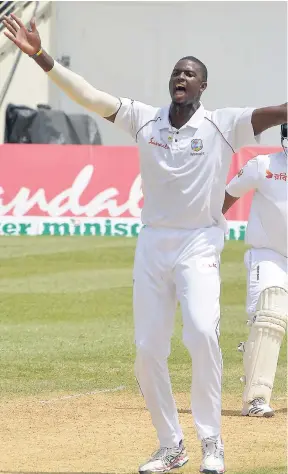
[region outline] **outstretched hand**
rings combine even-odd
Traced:
[[[41,40],[38,32],[36,28],[35,18],[31,19],[30,25],[31,29],[29,31],[23,23],[20,18],[13,14],[12,13],[10,17],[4,16],[3,24],[5,25],[6,29],[3,34],[10,39],[17,47],[25,53],[31,56],[37,53],[41,48]]]

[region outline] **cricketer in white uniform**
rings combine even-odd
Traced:
[[[136,376],[158,435],[160,447],[139,469],[139,473],[168,472],[185,464],[188,460],[169,377],[167,361],[173,329],[176,304],[180,300],[183,318],[183,340],[193,359],[192,412],[203,450],[201,472],[219,474],[224,472],[224,455],[221,437],[221,387],[222,359],[218,341],[220,312],[219,303],[220,287],[219,258],[224,242],[225,220],[222,214],[226,180],[233,153],[241,147],[254,142],[254,137],[270,127],[287,121],[287,108],[285,104],[261,109],[243,108],[230,108],[208,112],[200,102],[200,98],[207,86],[207,69],[201,61],[192,57],[183,58],[175,66],[171,75],[169,86],[172,103],[164,108],[154,107],[126,98],[119,99],[94,88],[80,76],[63,67],[44,51],[34,21],[31,22],[31,31],[27,30],[18,17],[4,18],[6,36],[35,61],[61,89],[75,101],[117,125],[131,135],[139,146],[144,199],[142,219],[145,226],[139,236],[134,265],[134,311],[136,355]]]
[[[281,140],[284,151],[268,155],[260,155],[249,161],[231,181],[226,188],[226,194],[223,209],[224,213],[242,196],[248,191],[255,190],[251,206],[246,235],[246,242],[251,248],[245,253],[245,264],[247,268],[247,312],[249,317],[248,322],[250,329],[248,341],[240,344],[239,350],[243,351],[245,382],[245,387],[243,395],[243,415],[271,417],[275,414],[270,406],[270,402],[281,344],[286,330],[288,314],[288,262],[287,255],[288,251],[287,228],[288,187],[287,158],[287,124],[282,124],[281,129]]]

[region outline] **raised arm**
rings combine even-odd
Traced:
[[[287,123],[288,119],[288,112],[287,103],[277,106],[266,107],[257,109],[254,110],[252,116],[252,124],[255,136],[259,135],[266,130],[274,126],[278,126],[284,124],[282,123]]]
[[[21,20],[15,15],[11,13],[11,17],[5,16],[3,22],[6,28],[4,34],[20,49],[26,54],[30,56],[47,74],[51,80],[69,96],[73,100],[84,107],[96,113],[113,123],[121,106],[120,99],[96,89],[82,77],[59,64],[41,47],[41,39],[39,33],[36,28],[35,19],[31,21],[29,31],[25,26]]]

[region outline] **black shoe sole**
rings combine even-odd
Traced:
[[[271,418],[275,416],[275,412],[274,411],[272,412],[268,412],[264,414],[261,416],[250,416],[249,413],[245,415],[242,414],[242,416],[253,418]]]
[[[220,474],[219,471],[215,470],[203,469],[205,470],[199,472],[202,474]],[[222,471],[221,474],[224,474],[225,472],[226,471]]]

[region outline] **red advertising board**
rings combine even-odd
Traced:
[[[0,146],[0,235],[36,234],[47,235],[137,235],[141,226],[140,216],[143,203],[140,178],[137,147],[116,147],[76,145],[16,145],[6,144]],[[247,161],[258,154],[265,154],[279,150],[280,148],[254,147],[244,149],[234,156],[228,180],[232,178]],[[247,221],[251,199],[251,192],[232,207],[227,216],[229,221],[242,223]]]

